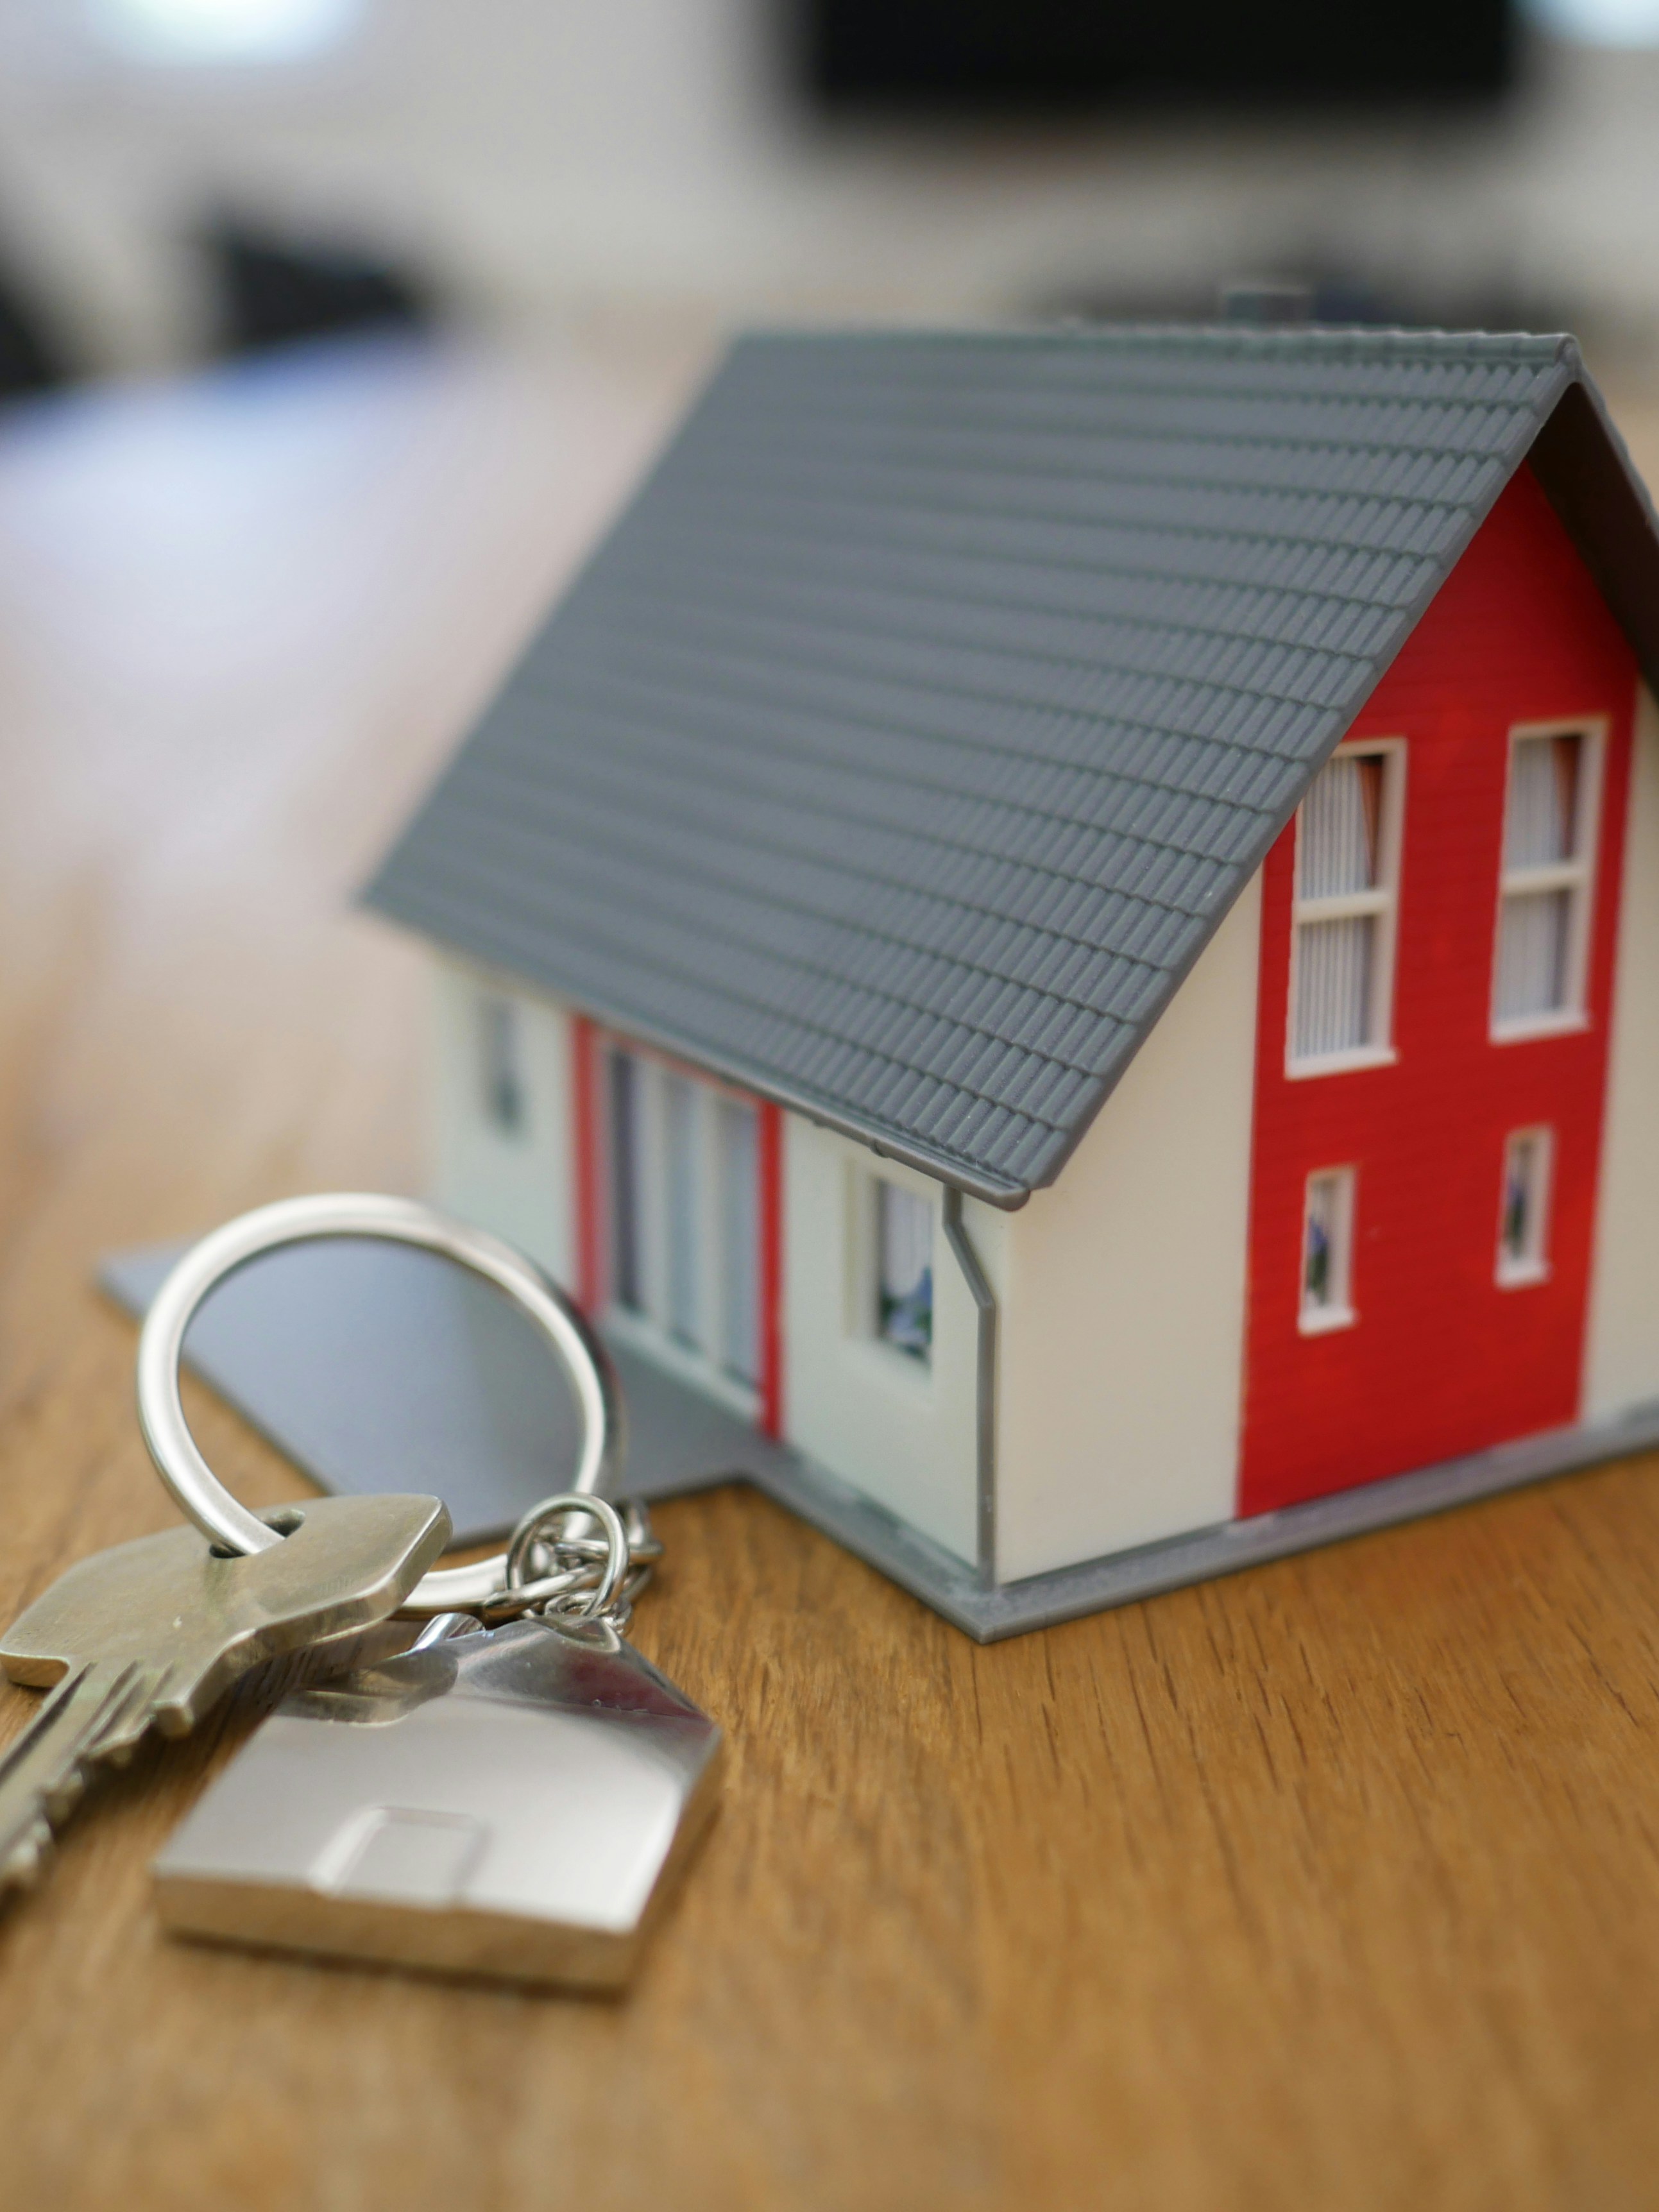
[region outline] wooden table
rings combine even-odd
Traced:
[[[593,2002],[263,1959],[163,1941],[146,1899],[149,1858],[260,1709],[258,1693],[101,1788],[70,1831],[51,1881],[0,1923],[0,2205],[102,2207],[660,2206],[665,2208],[1002,2206],[1638,2208],[1659,2200],[1659,1466],[1630,1463],[983,1650],[756,1495],[725,1490],[662,1511],[672,1565],[638,1615],[637,1640],[728,1727],[734,1754],[723,1814],[630,1999]],[[9,1613],[85,1551],[168,1523],[130,1411],[133,1331],[90,1287],[100,1250],[195,1229],[277,1194],[336,1185],[419,1188],[420,958],[349,897],[542,604],[667,422],[696,367],[586,349],[532,365],[386,350],[57,404],[0,429],[0,1603]],[[197,1408],[209,1452],[262,1501],[303,1486],[221,1407]],[[31,1697],[3,1689],[0,1725],[21,1726]]]

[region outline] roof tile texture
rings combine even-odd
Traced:
[[[1004,1203],[1053,1177],[1578,369],[1568,340],[1224,329],[1000,336],[768,336],[739,342],[645,486],[536,640],[370,888],[374,903],[455,948]]]

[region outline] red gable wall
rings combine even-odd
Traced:
[[[1605,1079],[1615,926],[1637,670],[1630,650],[1529,470],[1522,470],[1433,603],[1350,734],[1405,738],[1407,751],[1391,1066],[1287,1080],[1285,1063],[1294,842],[1289,829],[1265,864],[1249,1252],[1249,1304],[1239,1510],[1250,1514],[1468,1453],[1577,1418]],[[1508,742],[1512,725],[1591,714],[1608,719],[1585,1028],[1564,1036],[1498,1044],[1489,1036]],[[1310,1172],[1341,1164],[1357,1169],[1352,1326],[1312,1336],[1297,1333],[1304,1194]],[[1548,1280],[1508,1289],[1495,1281],[1503,1153],[1507,1133],[1538,1123],[1556,1131]]]

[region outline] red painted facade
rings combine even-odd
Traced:
[[[1291,1079],[1285,1074],[1295,828],[1268,855],[1264,881],[1249,1260],[1249,1322],[1238,1510],[1249,1515],[1450,1458],[1577,1419],[1606,1074],[1615,934],[1637,671],[1632,653],[1529,470],[1509,487],[1349,734],[1404,739],[1407,760],[1390,1065]],[[1491,1021],[1509,734],[1516,724],[1596,717],[1607,725],[1583,1026],[1565,1035],[1495,1042]],[[1311,1336],[1298,1331],[1304,1198],[1310,1173],[1343,1165],[1356,1170],[1352,1325]],[[1547,1279],[1509,1288],[1495,1279],[1504,1139],[1536,1124],[1555,1132]]]

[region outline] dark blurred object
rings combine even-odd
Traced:
[[[68,381],[73,373],[67,361],[58,353],[37,321],[33,308],[19,296],[9,280],[0,274],[0,401],[52,389]]]
[[[341,332],[376,328],[428,328],[435,319],[432,303],[420,281],[387,260],[327,244],[287,240],[232,216],[214,222],[202,235],[214,296],[214,350],[226,354],[241,354]]]
[[[1491,99],[1506,88],[1513,71],[1515,29],[1510,0],[1261,0],[1256,5],[1209,0],[1154,6],[1072,0],[793,0],[798,57],[809,97],[827,108],[957,109],[1077,108],[1146,99],[1287,105],[1323,100],[1349,104]]]

